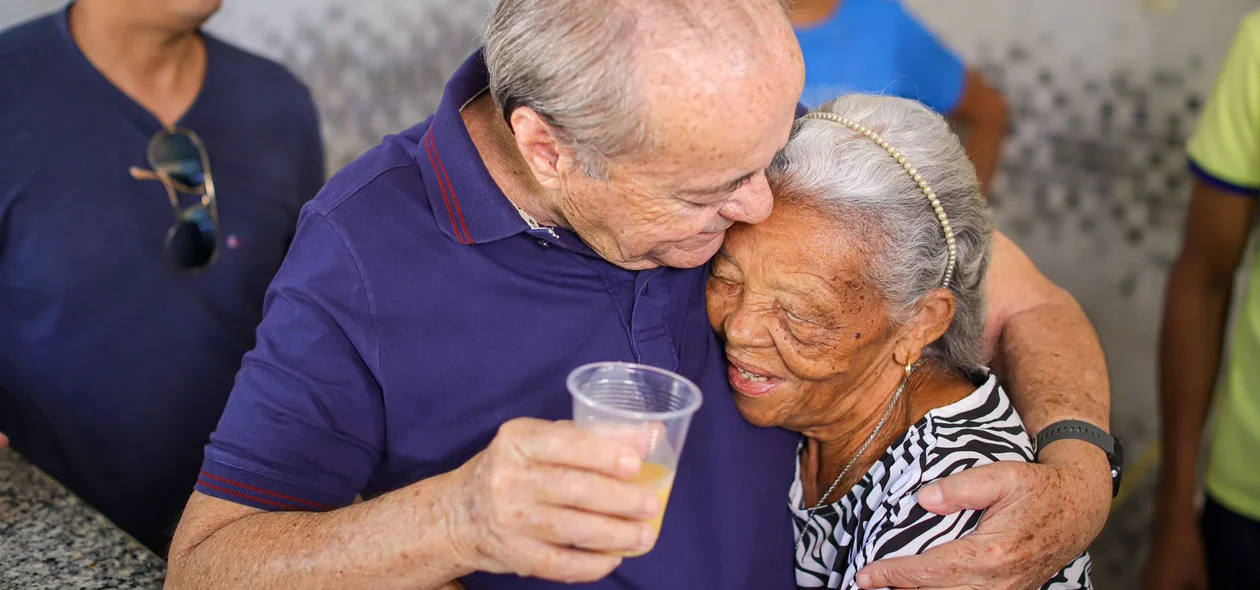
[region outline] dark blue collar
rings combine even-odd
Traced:
[[[488,89],[488,74],[480,48],[458,68],[447,84],[439,107],[421,141],[424,154],[420,159],[428,195],[442,231],[452,240],[467,245],[493,242],[529,230],[528,226],[492,178],[470,136],[462,118],[461,108]]]

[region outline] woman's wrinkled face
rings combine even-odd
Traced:
[[[777,204],[768,220],[755,226],[737,225],[730,230],[713,264],[707,287],[708,316],[715,332],[725,340],[730,380],[738,408],[748,421],[759,426],[781,426],[796,431],[827,423],[847,406],[837,403],[834,392],[849,390],[883,369],[891,362],[894,331],[878,290],[868,282],[860,267],[867,258],[853,238],[818,211],[804,205]]]

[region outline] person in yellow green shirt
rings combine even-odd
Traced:
[[[1260,14],[1258,10],[1245,18],[1187,151],[1196,180],[1182,250],[1168,280],[1160,354],[1163,465],[1160,475],[1156,513],[1156,535],[1143,576],[1144,590],[1260,589],[1260,272],[1251,265],[1248,292],[1237,308],[1233,335],[1220,387],[1206,479],[1206,501],[1201,514],[1196,508],[1200,442],[1224,354],[1227,319],[1235,275],[1251,235],[1260,191]]]

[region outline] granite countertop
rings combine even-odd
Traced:
[[[0,449],[0,587],[25,590],[56,589],[140,589],[161,588],[166,566],[162,560],[56,482],[11,450]]]

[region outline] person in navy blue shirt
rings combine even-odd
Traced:
[[[566,581],[601,589],[773,589],[794,587],[792,525],[786,506],[797,438],[784,430],[755,428],[742,420],[730,396],[724,352],[708,324],[704,298],[707,265],[731,224],[762,222],[773,206],[764,170],[790,137],[804,75],[789,19],[777,0],[633,3],[592,0],[502,0],[493,11],[485,46],[453,73],[435,116],[384,141],[334,176],[301,216],[293,246],[269,291],[256,348],[247,355],[171,547],[169,587],[441,587],[457,579],[469,590],[561,588]],[[1093,539],[1109,507],[1111,483],[1106,457],[1071,445],[1050,447],[1047,464],[979,467],[923,495],[930,510],[994,507],[974,537],[863,575],[925,578],[912,586],[980,585],[1013,588],[1028,575],[1048,577]],[[1001,341],[1017,402],[1033,430],[1068,415],[1106,424],[1107,387],[1101,354],[1082,313],[1008,244],[995,254],[992,342]],[[653,491],[628,481],[641,467],[635,450],[574,428],[565,376],[580,363],[609,360],[636,361],[676,371],[702,387],[706,401],[693,420],[658,539],[646,521],[660,507]],[[652,547],[642,558],[614,556]]]
[[[202,449],[225,404],[244,353],[252,347],[266,289],[288,249],[300,209],[321,187],[324,166],[316,110],[307,89],[283,68],[198,31],[218,7],[218,0],[81,0],[63,9],[0,33],[0,427],[14,448],[153,550],[164,553],[202,459]],[[152,169],[150,145],[159,164],[185,162],[163,151],[173,146],[198,150],[191,137],[199,137],[209,165],[191,184],[213,185],[214,197],[169,190]]]
[[[805,87],[801,102],[813,107],[844,93],[859,92],[893,95],[917,100],[965,126],[964,145],[976,168],[983,189],[989,187],[996,171],[1009,116],[1005,98],[977,69],[970,68],[917,19],[899,0],[795,0],[792,5],[792,19],[806,64]]]

